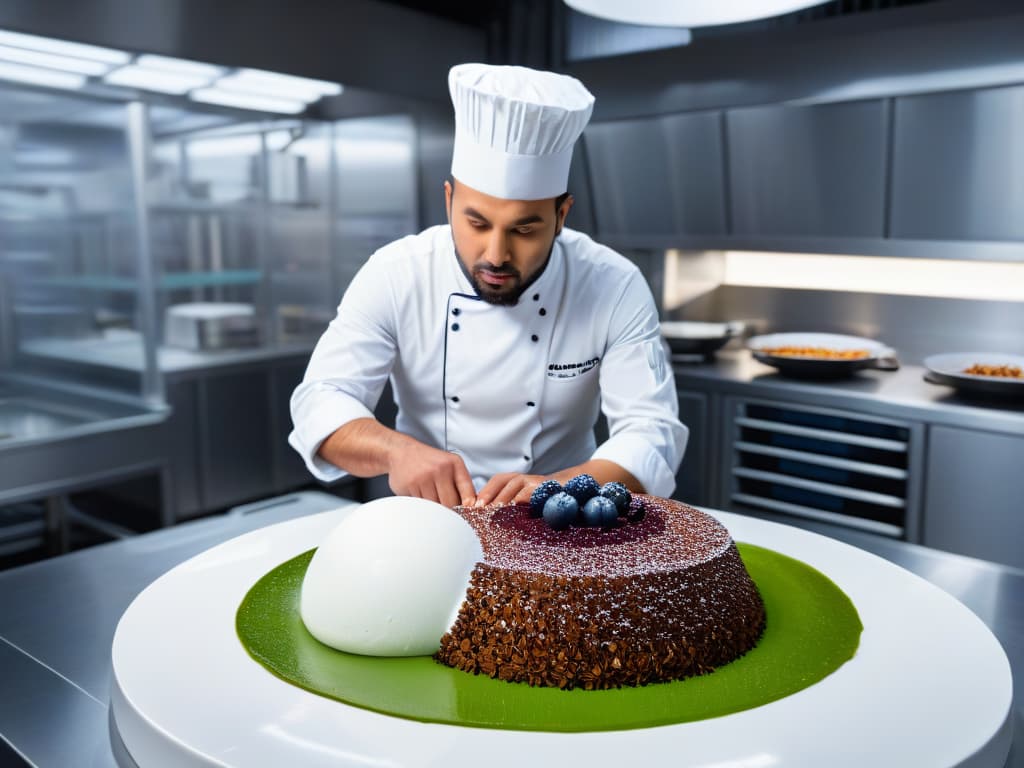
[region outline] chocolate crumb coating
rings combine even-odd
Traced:
[[[535,685],[593,690],[674,680],[710,671],[741,656],[755,645],[765,626],[764,604],[726,529],[709,516],[678,502],[639,495],[634,502],[647,507],[643,521],[608,530],[582,528],[554,531],[529,514],[527,505],[458,509],[480,535],[485,559],[475,567],[465,601],[451,630],[443,638],[435,658],[442,663],[471,673]]]

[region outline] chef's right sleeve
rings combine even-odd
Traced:
[[[395,300],[390,280],[380,258],[371,257],[355,276],[345,293],[336,315],[315,347],[303,380],[291,395],[290,408],[294,427],[288,438],[290,445],[299,453],[308,469],[318,480],[329,482],[345,476],[346,472],[318,456],[320,445],[340,427],[355,419],[374,416],[374,410],[390,374],[396,354]]]

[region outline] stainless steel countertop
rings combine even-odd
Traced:
[[[753,392],[768,397],[808,400],[831,407],[846,408],[893,418],[918,420],[958,427],[1024,435],[1024,399],[967,397],[948,387],[931,384],[922,379],[927,369],[918,365],[905,365],[893,372],[863,370],[845,379],[819,381],[792,378],[780,375],[776,370],[755,360],[746,349],[726,349],[720,351],[712,361],[693,363],[672,361],[680,391],[698,390],[750,396]]]
[[[4,681],[4,694],[0,699],[0,735],[32,766],[118,766],[108,727],[111,644],[118,619],[137,594],[153,580],[177,564],[221,542],[260,527],[350,503],[316,492],[283,497],[272,506],[244,515],[230,515],[196,521],[0,573],[0,676]],[[963,601],[993,630],[1009,656],[1015,679],[1015,745],[1007,766],[1024,768],[1024,572],[976,560],[850,531],[844,539],[913,571]],[[0,748],[0,764],[7,756]]]
[[[45,339],[22,344],[21,351],[25,354],[45,359],[134,373],[140,373],[144,367],[143,344],[141,336],[121,336],[109,338],[69,339]],[[183,349],[161,345],[157,347],[157,364],[162,374],[171,375],[230,366],[264,362],[285,357],[300,356],[308,357],[315,346],[315,342],[292,342],[274,346],[202,351]]]

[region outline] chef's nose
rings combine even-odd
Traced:
[[[510,261],[510,255],[508,249],[508,234],[495,227],[490,234],[486,244],[486,248],[484,254],[484,260],[494,267],[500,267]]]

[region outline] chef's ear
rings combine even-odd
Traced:
[[[574,203],[574,198],[571,194],[567,194],[565,198],[558,207],[557,216],[557,223],[556,236],[559,234],[564,226],[565,221],[569,211]]]
[[[445,208],[449,224],[451,224],[451,210],[453,187],[450,179],[444,182],[445,196]]]

